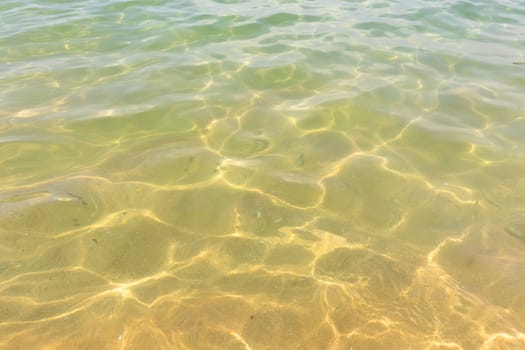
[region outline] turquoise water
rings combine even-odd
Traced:
[[[521,1],[199,1],[5,1],[0,5],[0,349],[525,349],[525,3]]]

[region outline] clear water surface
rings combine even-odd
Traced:
[[[230,0],[40,1],[2,0],[0,8],[0,349],[525,349],[525,4],[522,0],[466,1]]]

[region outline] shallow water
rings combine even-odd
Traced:
[[[0,327],[1,349],[518,349],[525,348],[525,5],[522,1],[270,1],[44,1],[3,0],[0,4]]]

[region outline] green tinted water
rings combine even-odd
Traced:
[[[525,348],[525,66],[525,5],[519,1],[442,2],[356,1],[134,1],[32,2],[5,0],[0,5],[0,348],[11,349],[519,349]]]

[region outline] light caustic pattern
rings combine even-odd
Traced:
[[[525,109],[522,99],[525,71],[519,64],[523,38],[508,36],[523,29],[525,9],[502,1],[474,9],[468,3],[452,2],[445,7],[421,1],[415,9],[388,2],[325,2],[257,4],[253,2],[184,2],[176,6],[161,2],[118,2],[83,8],[68,27],[57,14],[79,5],[48,5],[49,31],[27,25],[39,8],[7,2],[0,9],[7,15],[0,41],[9,50],[1,61],[0,170],[0,349],[525,349]],[[497,50],[486,51],[492,41]]]

